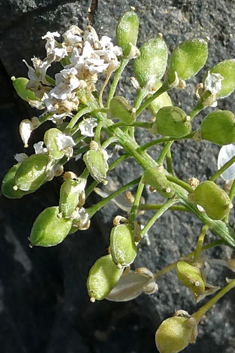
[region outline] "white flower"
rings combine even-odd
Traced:
[[[66,148],[75,146],[75,143],[72,137],[67,135],[62,134],[58,134],[56,137],[56,143],[58,147],[59,150],[62,150]]]
[[[204,82],[204,86],[205,90],[210,92],[213,93],[217,93],[221,90],[222,86],[222,81],[224,78],[224,77],[217,73],[210,73],[210,71],[209,71],[206,78]]]
[[[47,53],[50,53],[55,47],[57,43],[56,42],[55,37],[60,37],[60,34],[57,32],[52,32],[48,31],[43,37],[42,35],[42,39],[46,39],[47,42],[45,46]]]
[[[71,68],[69,69],[63,69],[59,74],[58,72],[55,76],[56,82],[56,86],[49,92],[49,96],[51,96],[57,99],[64,100],[68,99],[68,94],[69,94],[74,90],[79,87],[79,81],[75,75],[77,74],[77,70],[75,68]]]
[[[93,137],[94,135],[93,129],[98,125],[96,119],[94,118],[86,118],[88,119],[84,119],[83,122],[80,123],[79,128],[81,132],[82,135],[85,136],[89,137]]]
[[[22,140],[24,144],[24,147],[27,148],[28,146],[28,141],[34,128],[32,123],[29,119],[25,119],[21,121],[19,128],[19,132]]]
[[[35,151],[35,154],[46,154],[48,151],[46,147],[44,147],[44,143],[43,141],[39,141],[39,142],[34,144],[33,146]]]
[[[28,159],[28,155],[24,153],[19,153],[15,155],[14,158],[18,163],[22,163],[27,157]]]

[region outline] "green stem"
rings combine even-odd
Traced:
[[[137,109],[136,116],[137,117],[142,111],[148,107],[148,105],[162,94],[168,90],[170,89],[167,83],[163,83],[163,85],[149,98]]]
[[[165,145],[158,157],[157,162],[160,165],[162,165],[165,157],[166,155],[170,150],[170,148],[172,144],[175,141],[170,141],[166,143],[165,144]]]
[[[168,174],[166,175],[165,175],[168,180],[180,186],[190,193],[194,192],[193,191],[193,189],[190,185],[179,179],[174,176]]]
[[[91,219],[94,214],[103,207],[110,201],[114,198],[120,194],[124,192],[131,187],[139,183],[141,178],[138,178],[125,185],[99,202],[93,206],[87,209],[86,210],[89,216],[89,219]]]
[[[129,60],[124,58],[124,60],[123,58],[119,67],[115,73],[113,81],[111,86],[109,92],[106,104],[106,107],[109,107],[110,102],[113,97],[118,83],[121,77],[121,75],[127,64]]]
[[[174,175],[174,173],[172,165],[171,150],[169,149],[166,154],[167,169],[170,174]]]
[[[139,210],[147,210],[145,211],[154,210],[158,210],[164,205],[162,204],[140,204],[139,206]],[[169,210],[174,211],[189,212],[189,211],[185,206],[179,205],[176,205],[169,207]]]
[[[140,203],[140,199],[144,188],[143,177],[144,176],[142,176],[139,183],[135,197],[131,210],[130,214],[128,218],[129,222],[132,223],[135,221],[138,209]]]
[[[162,206],[155,214],[147,223],[143,229],[142,229],[140,233],[141,237],[143,237],[153,225],[162,215],[165,212],[173,205],[177,202],[178,202],[178,200],[174,198],[170,198],[172,199],[168,199],[164,205],[162,205]]]
[[[210,308],[220,299],[234,287],[235,287],[235,279],[233,279],[230,283],[221,290],[210,300],[195,313],[192,316],[199,322],[201,319]]]
[[[86,107],[84,108],[79,111],[78,112],[71,120],[67,126],[66,129],[67,133],[68,132],[72,129],[80,118],[81,117],[86,114],[89,113],[91,113],[92,109],[91,111],[90,107]]]
[[[194,261],[196,261],[200,259],[202,249],[202,245],[204,241],[205,236],[208,229],[209,228],[208,225],[204,225],[201,232],[199,237],[198,240],[197,245],[194,256]]]
[[[206,108],[206,107],[201,104],[201,102],[198,102],[197,104],[190,113],[189,115],[191,119],[191,120],[202,110]]]
[[[216,180],[223,172],[235,162],[235,156],[233,156],[230,160],[223,165],[217,172],[213,174],[209,180],[212,181]]]

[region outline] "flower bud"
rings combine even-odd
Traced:
[[[115,286],[118,282],[122,274],[123,269],[119,269],[114,263],[112,259],[111,255],[107,255],[98,259],[95,263],[90,269],[87,281],[87,285],[88,293],[91,298],[90,300],[93,302],[96,300],[101,300],[105,298]]]
[[[172,102],[167,92],[165,92],[158,97],[151,103],[149,104],[148,108],[155,117],[160,108],[167,106],[172,106]],[[162,84],[159,80],[153,87],[156,92],[162,85]],[[147,98],[148,98],[151,96],[149,95]]]
[[[44,135],[44,142],[48,150],[48,154],[54,158],[52,159],[57,159],[55,160],[61,159],[64,155],[64,151],[59,149],[58,143],[57,142],[58,138],[63,136],[63,133],[59,130],[55,128],[50,128],[52,129],[47,130]]]
[[[168,136],[178,138],[182,137],[190,133],[191,131],[192,125],[191,127],[190,117],[181,109],[177,107],[171,106],[167,106],[160,109],[157,114],[155,124],[157,129],[157,133],[158,133],[164,136]]]
[[[135,120],[135,115],[132,111],[132,107],[128,104],[125,98],[121,96],[114,96],[110,102],[110,104],[109,109],[112,115],[116,118],[123,122],[123,123],[128,125],[133,123]]]
[[[119,268],[128,266],[129,265],[133,262],[136,256],[137,252],[136,244],[135,243],[133,237],[133,230],[131,226],[127,224],[121,224],[117,226],[116,226],[111,230],[110,239],[110,251],[114,262]]]
[[[223,78],[221,82],[221,88],[218,93],[217,91],[216,98],[219,99],[229,96],[234,90],[235,88],[235,59],[229,59],[231,60],[226,60],[219,63],[210,69],[209,72],[211,74],[218,74],[222,76]],[[207,73],[204,78],[203,83],[209,74]]]
[[[203,207],[206,213],[211,219],[218,220],[223,219],[230,211],[232,207],[232,204],[227,193],[212,181],[204,181],[195,188],[193,195],[193,201],[197,204]]]
[[[150,89],[161,79],[165,72],[167,63],[167,47],[165,42],[162,38],[162,34],[157,36],[159,37],[151,39],[144,44],[140,49],[140,56],[135,59],[133,68],[136,77],[141,87],[147,87]]]
[[[86,179],[79,178],[76,180],[69,179],[65,180],[60,189],[60,196],[59,207],[60,211],[65,218],[69,218],[72,214],[77,206],[78,206],[81,194],[85,192],[84,191],[86,183]]]
[[[139,26],[139,20],[137,15],[134,11],[134,9],[131,9],[131,11],[126,12],[120,19],[117,26],[116,30],[116,34],[117,42],[118,46],[122,48],[123,54],[124,56],[128,56],[131,50],[131,47],[130,42],[132,45],[136,45],[137,40],[138,36]]]
[[[233,113],[229,111],[225,110],[217,110],[208,114],[203,120],[200,127],[201,138],[205,140],[210,141],[216,144],[222,145],[226,145],[235,142],[235,117]]]
[[[24,160],[16,172],[15,177],[15,184],[14,188],[17,189],[17,188],[23,191],[29,191],[31,192],[36,190],[43,184],[46,179],[47,175],[47,166],[49,162],[49,156],[45,154],[34,154]]]
[[[2,181],[1,192],[4,196],[10,199],[13,199],[20,198],[26,194],[28,193],[19,189],[15,190],[14,188],[15,182],[15,176],[16,172],[19,168],[21,164],[22,163],[17,163],[19,164],[14,165],[7,173]]]
[[[29,239],[32,246],[38,246],[49,247],[54,246],[62,242],[68,234],[70,230],[72,223],[71,219],[66,219],[59,216],[59,207],[50,207],[41,212],[34,222]]]
[[[107,167],[107,163],[104,158],[104,156],[100,150],[89,150],[84,154],[83,159],[89,172],[95,181],[96,180],[98,183],[101,182],[104,184],[107,184],[106,175]]]
[[[196,338],[197,334],[197,324],[196,320],[189,315],[185,317],[183,316],[175,316],[167,319],[163,321],[156,332],[155,339],[156,345],[160,353],[177,353],[181,351],[186,347],[187,347],[189,343],[195,343]]]
[[[11,78],[12,82],[15,89],[20,98],[26,101],[33,100],[39,100],[37,96],[36,96],[34,92],[26,88],[26,86],[29,81],[27,78],[22,77],[16,78],[14,76],[12,77]]]
[[[176,273],[178,278],[181,282],[182,283],[192,291],[195,300],[197,303],[197,298],[202,295],[205,291],[205,285],[204,281],[202,277],[202,274],[200,269],[192,265],[191,265],[184,261],[178,261],[177,265],[176,266]]]
[[[177,77],[180,81],[182,80],[186,80],[197,74],[197,73],[205,64],[207,59],[208,53],[208,49],[206,40],[201,39],[194,39],[182,42],[179,46],[174,49],[171,55],[169,69],[168,68],[167,79],[169,84],[174,83]]]
[[[168,181],[162,172],[161,172],[156,168],[147,168],[144,173],[144,182],[151,185],[151,187],[155,189],[159,194],[165,198],[170,198],[174,196],[175,192],[173,185],[170,181]]]

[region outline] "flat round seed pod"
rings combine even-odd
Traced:
[[[16,78],[13,76],[11,79],[13,83],[13,85],[17,93],[20,97],[22,99],[26,101],[31,100],[39,100],[39,99],[35,94],[34,92],[26,88],[26,86],[29,81],[27,78],[22,77]]]
[[[227,193],[212,181],[204,181],[195,188],[193,196],[194,198],[194,202],[199,205],[202,206],[206,213],[211,219],[218,220],[223,219],[230,211],[232,207],[232,204]]]
[[[175,71],[180,80],[186,80],[192,77],[205,65],[208,55],[208,49],[207,42],[202,39],[194,39],[182,42],[179,46],[174,49],[171,55],[169,68],[168,71],[168,79],[170,85],[176,80]]]
[[[72,225],[72,221],[59,216],[59,207],[53,206],[55,207],[50,207],[41,212],[34,222],[29,239],[32,246],[38,246],[49,247],[54,246],[62,242],[68,234]]]
[[[128,125],[133,123],[135,121],[135,117],[131,110],[132,110],[132,108],[127,102],[125,98],[121,96],[116,96],[111,99],[109,109],[112,115],[116,118],[123,122],[123,123]]]
[[[59,150],[59,147],[57,143],[57,138],[64,135],[63,134],[60,130],[59,130],[55,128],[50,128],[52,129],[47,130],[44,135],[44,142],[48,150],[48,154],[57,160],[62,158],[64,156],[64,152],[63,150]]]
[[[192,128],[191,124],[190,119],[185,112],[181,109],[177,107],[171,106],[167,106],[161,108],[156,115],[156,119],[155,124],[157,129],[157,133],[158,133],[164,136],[168,136],[178,138],[185,136],[191,132],[191,128]]]
[[[130,43],[133,45],[136,45],[139,29],[139,20],[137,14],[132,10],[127,12],[120,18],[116,30],[116,34],[117,42],[118,46],[122,48],[124,56],[128,56],[130,52],[131,48]]]
[[[100,300],[104,299],[117,284],[122,274],[123,270],[118,268],[114,263],[110,254],[98,259],[95,263],[90,269],[87,281],[87,285],[88,293],[91,298],[91,301]]]
[[[65,180],[60,189],[60,197],[59,204],[60,212],[62,212],[63,217],[67,218],[71,216],[78,204],[81,193],[81,192],[85,190],[86,180],[84,179],[79,178],[76,180],[69,179]]]
[[[102,153],[98,150],[89,150],[84,154],[83,159],[89,172],[95,181],[99,182],[106,183],[106,164],[103,157]]]
[[[173,183],[167,180],[163,173],[162,173],[156,168],[151,167],[153,168],[147,168],[144,173],[144,182],[148,184],[153,188],[162,196],[166,198],[170,198],[174,196],[175,194]]]
[[[20,190],[25,191],[34,191],[38,189],[44,182],[46,178],[47,174],[47,166],[49,162],[49,156],[45,154],[34,154],[24,160],[16,172],[15,177],[15,184]]]
[[[226,145],[235,142],[235,117],[233,113],[229,111],[225,110],[217,110],[208,114],[203,120],[200,127],[201,137],[203,139],[214,143],[220,145]]]
[[[126,224],[121,224],[117,226],[116,226],[111,230],[110,239],[110,250],[114,263],[119,267],[125,267],[131,264],[134,260],[136,256],[137,252],[136,244],[135,243],[133,237],[133,230],[131,226]]]
[[[22,163],[17,163],[19,164],[14,165],[7,173],[2,181],[1,192],[4,196],[10,199],[15,199],[20,198],[28,193],[28,192],[20,190],[20,189],[15,190],[13,187],[15,186],[15,176],[16,172],[19,168],[21,164]]]
[[[167,48],[166,44],[161,35],[157,37],[151,39],[144,44],[140,49],[140,56],[135,59],[133,65],[134,72],[137,79],[139,83],[142,88],[149,84],[151,81],[151,86],[153,87],[155,83],[161,79],[165,72],[167,63]]]

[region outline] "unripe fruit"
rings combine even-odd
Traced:
[[[21,164],[22,163],[17,163],[19,164],[14,165],[7,173],[4,178],[2,182],[1,191],[4,196],[10,199],[15,199],[20,198],[26,194],[28,193],[28,192],[18,189],[16,190],[13,188],[15,184],[15,176],[16,172],[19,168]]]
[[[61,214],[62,212],[63,217],[68,218],[71,216],[75,209],[78,205],[81,193],[84,192],[85,187],[86,183],[86,180],[84,179],[79,178],[78,180],[74,180],[70,179],[65,180],[60,189],[60,196],[59,207]]]
[[[49,162],[49,156],[45,154],[34,154],[24,160],[16,172],[15,177],[15,183],[18,188],[23,191],[34,191],[38,189],[42,185],[46,179],[47,173],[47,166]]]
[[[175,192],[173,185],[170,181],[168,181],[162,172],[161,172],[156,168],[147,168],[144,173],[144,183],[150,184],[152,188],[153,188],[162,196],[166,198],[170,198],[174,196]]]
[[[95,181],[99,182],[106,183],[106,161],[105,161],[102,153],[98,150],[89,150],[84,154],[83,159],[89,172]]]
[[[223,110],[217,110],[208,114],[203,120],[200,127],[201,137],[202,139],[213,142],[213,143],[221,145],[226,145],[235,142],[235,117],[233,113],[229,111]]]
[[[128,104],[125,98],[121,96],[114,96],[110,102],[110,104],[109,109],[112,115],[116,118],[123,122],[123,123],[128,125],[133,123],[135,120],[135,116],[132,111],[132,107]]]
[[[59,145],[58,147],[57,139],[62,136],[63,136],[63,133],[59,130],[55,128],[50,128],[52,129],[47,130],[44,135],[44,142],[48,150],[48,154],[54,158],[52,159],[56,159],[56,160],[60,159],[64,156],[64,152],[63,150],[59,150]]]
[[[118,282],[122,274],[123,270],[118,268],[114,263],[112,259],[111,255],[107,255],[98,259],[95,263],[90,269],[87,281],[87,285],[88,293],[91,298],[91,301],[100,300],[104,299],[110,292],[115,286]]]
[[[192,125],[191,127],[190,117],[186,115],[186,113],[181,109],[177,107],[171,106],[167,106],[169,107],[164,107],[159,110],[156,116],[156,119],[155,124],[157,129],[157,133],[158,133],[164,136],[168,136],[178,138],[182,137],[190,133],[191,131]]]
[[[166,44],[161,35],[160,34],[157,38],[153,38],[146,42],[140,49],[140,56],[135,59],[134,62],[133,67],[135,75],[139,83],[142,88],[148,85],[152,88],[156,82],[160,80],[164,74],[166,69],[167,61],[167,48]]]
[[[26,88],[26,86],[29,81],[27,78],[22,77],[16,78],[14,76],[10,78],[12,79],[13,85],[17,93],[20,97],[22,99],[26,101],[31,100],[39,100],[39,99],[35,94],[34,92]]]
[[[59,216],[59,207],[49,207],[39,214],[34,223],[31,232],[29,240],[32,246],[38,246],[49,247],[54,246],[62,242],[68,234],[72,225],[72,221],[70,219],[66,219]]]
[[[186,287],[190,288],[193,294],[195,301],[197,301],[197,298],[204,293],[205,289],[205,284],[202,278],[202,275],[200,269],[196,267],[191,265],[184,261],[178,261],[176,267],[176,273],[178,278]]]
[[[117,26],[116,30],[116,34],[117,42],[118,46],[122,48],[124,56],[128,56],[130,52],[131,48],[130,42],[132,45],[136,45],[137,40],[138,36],[139,26],[139,20],[137,14],[132,10],[130,11],[126,12],[120,19]]]
[[[117,226],[116,226],[111,230],[110,239],[110,250],[114,263],[119,267],[125,267],[131,264],[134,260],[136,256],[137,252],[136,244],[135,243],[133,237],[133,230],[131,226],[126,224],[121,224]]]
[[[188,325],[189,321],[193,318],[184,317],[180,316],[175,316],[170,318],[169,318],[162,322],[155,334],[155,339],[156,345],[160,353],[177,353],[181,351],[186,347],[187,347],[189,343],[194,343],[196,338],[196,322],[192,324]]]
[[[209,72],[212,73],[220,74],[223,78],[221,82],[221,87],[220,91],[216,94],[216,98],[218,99],[223,98],[228,96],[234,91],[235,87],[235,59],[230,59],[219,63],[210,69]],[[206,74],[204,79],[204,81],[207,76],[207,74]]]
[[[206,213],[211,219],[218,220],[223,219],[230,211],[232,207],[232,204],[227,193],[212,181],[204,181],[195,188],[193,195],[193,201],[197,204],[203,207]]]
[[[179,79],[180,80],[186,80],[190,78],[196,74],[205,64],[207,59],[208,53],[208,49],[206,40],[201,39],[194,39],[182,42],[179,46],[174,49],[171,55],[169,68],[168,73],[168,81],[170,85],[176,80],[175,71]]]

